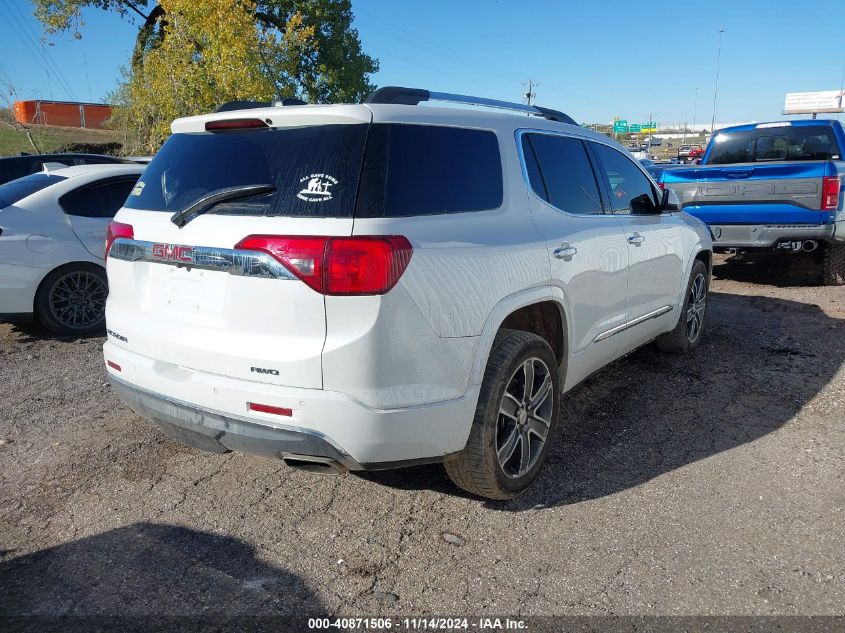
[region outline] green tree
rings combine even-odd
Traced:
[[[89,7],[110,11],[127,18],[141,18],[131,63],[111,100],[118,106],[114,123],[124,133],[126,152],[154,152],[168,134],[170,122],[176,117],[207,112],[223,102],[236,99],[268,100],[281,96],[295,96],[312,103],[331,102],[357,102],[374,89],[368,77],[378,70],[378,62],[364,53],[356,30],[352,26],[353,16],[349,0],[136,0],[34,0],[36,14],[48,35],[70,31],[77,37],[83,37],[82,10]]]
[[[287,72],[294,70],[296,96],[305,98],[310,102],[354,102],[360,100],[375,88],[367,78],[378,70],[378,61],[364,53],[357,31],[352,27],[353,15],[350,0],[257,0],[254,15],[257,25],[267,32],[285,33],[291,19],[296,15],[302,16],[302,27],[314,27],[314,47],[291,67],[290,63],[282,64]],[[133,68],[139,64],[146,53],[160,44],[165,37],[168,20],[166,3],[147,0],[33,0],[36,16],[43,24],[47,35],[70,31],[76,38],[81,38],[84,28],[82,9],[93,8],[114,12],[122,17],[140,20],[133,59]],[[201,0],[197,0],[198,6],[205,3]]]

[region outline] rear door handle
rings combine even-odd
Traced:
[[[628,243],[638,246],[642,244],[645,240],[644,236],[636,232],[627,238]]]
[[[555,258],[560,259],[567,261],[571,260],[574,255],[577,254],[577,248],[573,246],[567,242],[563,242],[560,247],[553,251]]]

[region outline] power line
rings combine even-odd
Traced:
[[[15,5],[4,3],[0,5],[6,9],[8,15],[17,25],[19,33],[19,38],[26,48],[32,58],[48,75],[48,84],[50,75],[54,75],[61,89],[67,93],[70,98],[77,99],[75,92],[68,83],[61,70],[43,46],[39,46],[38,38],[33,36],[31,27],[27,24],[26,20]]]

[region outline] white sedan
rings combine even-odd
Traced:
[[[0,319],[8,321],[35,319],[54,334],[83,335],[95,332],[104,327],[104,303],[108,291],[104,267],[103,250],[108,223],[123,204],[144,169],[144,165],[114,164],[110,165],[85,165],[52,169],[47,165],[44,172],[34,174],[0,185]]]

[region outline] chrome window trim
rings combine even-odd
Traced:
[[[238,276],[291,280],[295,280],[296,276],[269,254],[259,251],[198,246],[168,244],[164,246],[171,247],[190,248],[192,261],[179,261],[154,255],[153,248],[157,243],[125,238],[116,238],[109,251],[108,257],[118,260],[133,262],[141,261],[179,267],[218,271]]]
[[[629,329],[646,321],[663,315],[674,309],[674,306],[667,305],[634,319],[621,324],[601,333],[592,342],[596,343]]]

